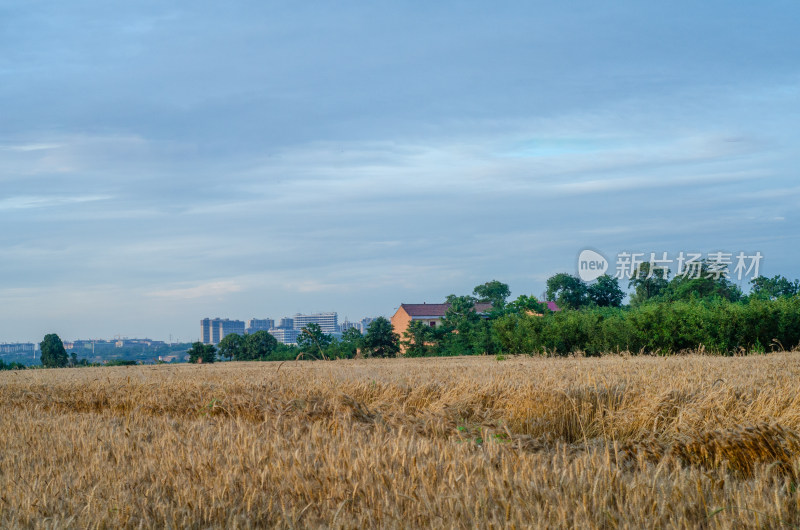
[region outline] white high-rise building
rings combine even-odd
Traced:
[[[325,334],[333,334],[339,332],[338,319],[338,314],[335,312],[326,312],[306,315],[296,314],[293,319],[294,321],[294,329],[299,330],[311,323],[316,323]]]
[[[272,335],[282,344],[291,345],[296,344],[300,332],[298,330],[278,328],[274,328],[267,331]]]

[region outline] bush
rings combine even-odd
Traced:
[[[134,366],[138,364],[137,361],[133,360],[114,359],[106,362],[104,366]]]
[[[503,351],[510,353],[544,353],[564,355],[580,352],[589,355],[626,351],[634,353],[668,354],[700,349],[717,354],[734,354],[793,348],[800,343],[800,296],[773,300],[753,300],[748,303],[735,303],[722,299],[646,303],[634,308],[592,308],[573,311],[568,310],[544,315],[514,314],[505,315],[494,321],[494,328]]]
[[[16,362],[6,363],[0,358],[0,370],[21,370],[26,369],[26,365]]]

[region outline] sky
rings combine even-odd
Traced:
[[[618,252],[761,252],[760,274],[800,278],[800,177],[800,4],[794,1],[556,2],[135,2],[0,1],[0,342],[37,341],[52,331],[66,340],[120,336],[197,341],[200,318],[278,318],[300,312],[338,311],[340,320],[392,314],[400,303],[440,302],[449,294],[469,294],[475,286],[495,278],[510,285],[513,296],[543,293],[547,278],[558,272],[577,273],[577,255],[586,247],[601,252],[613,265]]]

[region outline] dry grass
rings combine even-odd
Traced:
[[[567,359],[481,358],[262,363],[42,370],[0,373],[0,527],[364,527],[479,527],[712,528],[800,527],[800,353],[783,353],[760,357],[732,358],[707,357]]]

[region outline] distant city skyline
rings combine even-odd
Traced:
[[[441,302],[450,294],[469,294],[476,285],[495,279],[509,284],[513,297],[543,293],[546,279],[559,272],[574,273],[579,251],[601,250],[609,260],[622,252],[761,252],[761,274],[800,278],[800,129],[800,3],[778,0],[759,2],[648,2],[614,1],[468,3],[447,2],[300,4],[247,0],[222,8],[213,3],[174,4],[148,0],[120,5],[91,0],[78,3],[46,1],[4,4],[0,61],[0,342],[40,341],[47,332],[71,339],[122,335],[197,340],[197,321],[211,314],[243,319],[336,309],[341,316],[391,316],[401,303]]]
[[[242,320],[219,317],[206,317],[200,320],[200,343],[216,345],[227,335],[231,334],[246,335],[262,331],[266,331],[274,336],[280,342],[284,344],[296,344],[299,333],[310,324],[317,324],[323,333],[337,337],[341,335],[346,329],[355,328],[364,333],[375,317],[365,317],[356,323],[345,320],[339,323],[337,311],[327,312],[302,314],[298,313],[290,317],[281,317],[276,325],[276,320],[271,318]]]
[[[243,319],[230,317],[205,317],[200,319],[201,330],[195,337],[186,338],[170,335],[165,338],[152,339],[153,334],[146,334],[140,336],[116,333],[110,336],[72,336],[68,334],[58,336],[66,343],[93,341],[110,341],[114,342],[137,341],[146,341],[160,343],[189,343],[197,341],[204,341],[202,326],[203,320],[218,320],[243,323],[242,333],[256,331],[250,328],[250,322],[271,322],[273,326],[281,326],[283,320],[287,319],[293,324],[293,317],[299,315],[313,315],[321,313],[295,313],[294,315],[277,320],[268,317]],[[0,353],[8,353],[12,351],[11,346],[17,346],[31,343],[37,345],[42,339],[31,338],[24,340],[6,340],[0,336]],[[363,317],[354,321],[345,319],[340,323],[346,323],[350,325],[372,320],[377,317]],[[324,312],[321,314],[333,314],[338,316],[338,312]],[[209,327],[209,337],[212,332]],[[262,329],[276,329],[267,327]]]
[[[203,340],[202,332],[198,333],[182,335],[169,332],[163,336],[152,333],[146,330],[138,334],[134,333],[123,333],[115,332],[107,335],[75,334],[71,333],[67,330],[63,332],[50,330],[45,332],[39,337],[15,337],[14,333],[0,334],[0,344],[22,344],[33,343],[38,345],[46,333],[56,332],[65,342],[82,341],[116,341],[121,339],[152,340],[165,343],[189,343]],[[271,317],[263,316],[242,318],[237,316],[230,316],[241,314],[241,312],[234,312],[218,317],[204,317],[243,322],[245,331],[251,321],[262,321],[271,322],[277,329],[283,326],[282,321],[288,319],[290,323],[293,317],[299,314],[318,314],[327,312],[303,313],[290,313],[278,319]],[[392,310],[385,313],[357,319],[351,319],[345,315],[341,322],[350,324],[376,318],[382,316],[389,319],[402,304],[398,303]],[[412,299],[410,303],[444,303],[446,296],[440,298],[426,297],[422,300]],[[738,281],[732,276],[731,281],[743,289],[745,293],[749,291],[748,283],[744,281]],[[169,329],[177,329],[188,327],[185,322],[177,323]],[[543,293],[518,293],[532,295],[539,299],[543,299]],[[619,285],[627,292],[627,280],[622,280]],[[467,295],[471,293],[472,287],[465,291],[451,294]],[[578,276],[578,270],[569,270],[566,266],[564,271]],[[519,295],[512,292],[511,299]],[[614,275],[614,271],[609,269],[608,274]],[[339,315],[338,311],[328,312]],[[611,267],[615,266],[612,261]]]

